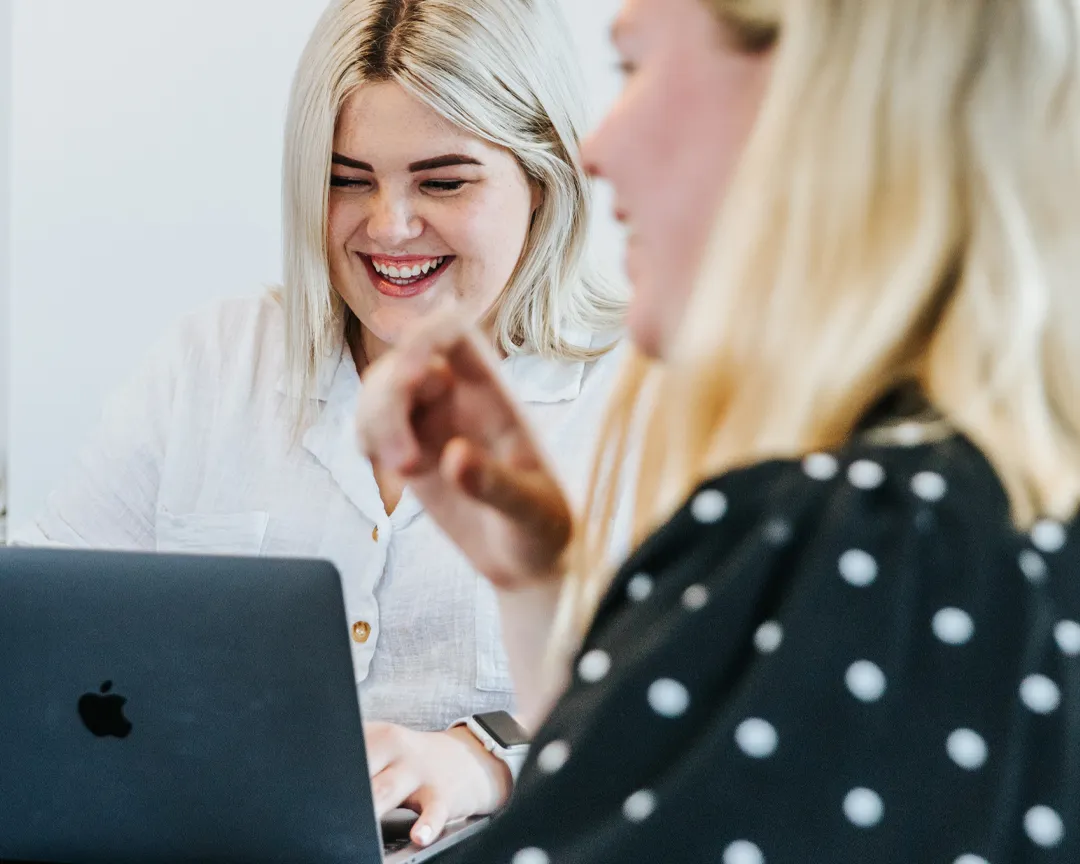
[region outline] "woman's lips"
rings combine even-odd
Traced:
[[[442,263],[432,268],[428,273],[412,279],[406,284],[399,284],[376,269],[371,256],[357,253],[363,261],[373,285],[384,296],[400,299],[414,297],[426,292],[451,265],[455,259],[454,256],[414,256],[406,258],[378,258],[379,262],[383,269],[393,265],[396,269],[411,268],[442,259]]]

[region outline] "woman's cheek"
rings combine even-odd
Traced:
[[[360,214],[355,212],[356,208],[347,204],[331,193],[328,203],[328,239],[332,244],[344,242],[354,234],[362,220]]]

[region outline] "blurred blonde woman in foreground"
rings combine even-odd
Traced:
[[[574,540],[567,506],[475,337],[421,327],[368,373],[369,397],[359,415],[362,446],[385,468],[408,477],[442,525],[497,587],[523,702],[543,723],[508,811],[453,862],[859,862],[972,863],[1080,861],[1080,573],[1075,519],[1080,480],[1080,12],[1072,0],[627,0],[614,37],[628,69],[625,94],[586,148],[586,159],[614,184],[620,213],[633,227],[629,265],[637,291],[629,317],[639,356],[630,366],[598,463],[592,502]],[[659,400],[648,413],[638,504],[638,547],[613,578],[598,563],[638,395],[650,380]],[[553,708],[541,661],[554,623],[529,609],[561,591],[577,652]]]

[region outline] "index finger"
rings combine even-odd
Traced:
[[[396,471],[407,470],[423,457],[422,451],[412,428],[411,416],[416,407],[436,399],[448,385],[449,373],[443,360],[435,358],[422,365],[416,356],[392,351],[373,366],[367,380],[368,389],[357,408],[356,429],[359,447],[370,459]]]
[[[484,399],[483,408],[473,419],[479,423],[478,433],[489,443],[506,435],[513,435],[515,443],[519,443],[525,424],[516,407],[515,399],[506,388],[498,371],[499,357],[491,345],[478,333],[477,329],[458,314],[452,312],[440,314],[426,320],[412,330],[402,339],[400,350],[410,358],[410,363],[430,365],[435,358],[444,358],[451,377],[466,384],[481,385],[490,397]]]

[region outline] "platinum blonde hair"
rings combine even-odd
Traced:
[[[327,255],[328,192],[335,123],[349,94],[369,82],[394,81],[459,128],[512,152],[531,181],[539,185],[544,197],[535,215],[519,263],[498,303],[495,326],[496,345],[508,354],[535,353],[558,359],[591,359],[602,353],[574,343],[566,336],[569,330],[609,331],[620,327],[625,303],[621,290],[598,278],[588,265],[586,245],[590,208],[589,183],[578,153],[584,118],[583,89],[571,39],[554,0],[333,0],[317,25],[302,56],[293,86],[287,119],[283,179],[285,309],[287,358],[292,393],[310,396],[319,359],[339,344],[351,314],[331,284]]]
[[[744,50],[773,50],[771,77],[756,123],[726,197],[672,356],[661,366],[636,358],[610,416],[561,622],[580,634],[607,584],[606,534],[633,414],[644,385],[660,382],[645,436],[638,489],[636,534],[641,538],[707,476],[773,457],[791,458],[844,444],[873,405],[899,386],[915,384],[950,426],[971,439],[991,461],[1008,494],[1015,523],[1023,529],[1041,516],[1070,519],[1080,502],[1080,40],[1080,4],[1075,0],[710,0],[725,34]]]

